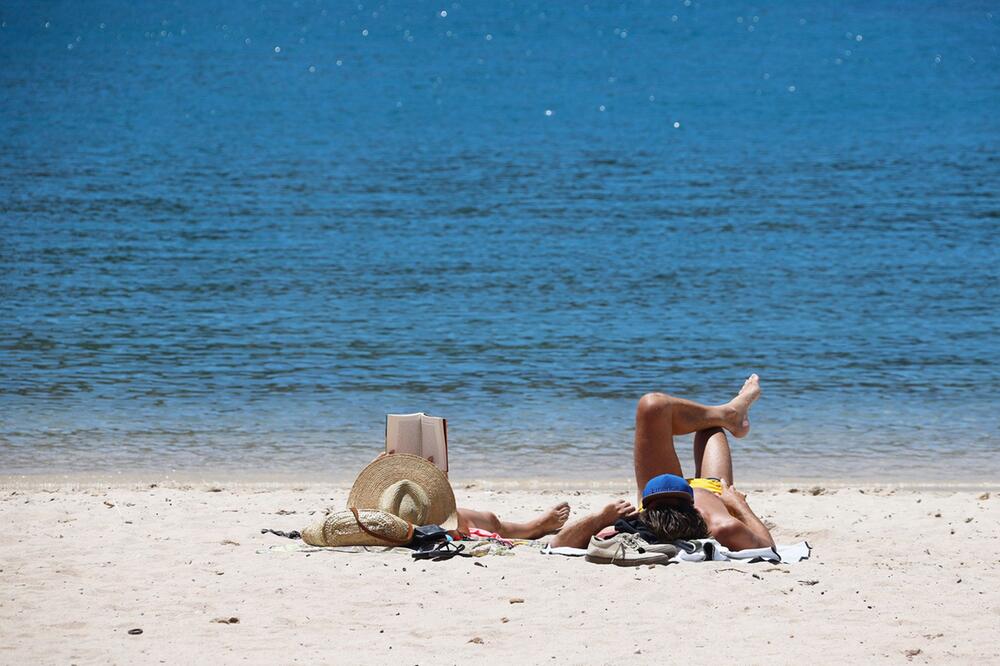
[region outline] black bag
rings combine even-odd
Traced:
[[[430,549],[442,541],[447,541],[448,535],[448,531],[437,525],[424,525],[426,526],[414,527],[412,539],[408,546],[416,550],[421,551]]]

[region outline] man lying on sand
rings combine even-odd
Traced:
[[[634,446],[634,465],[640,511],[625,499],[614,502],[599,512],[580,519],[564,527],[554,538],[551,545],[603,550],[609,553],[608,560],[631,559],[637,549],[656,551],[656,547],[641,540],[604,540],[591,538],[620,519],[636,519],[661,542],[712,537],[731,550],[774,547],[774,542],[767,528],[753,512],[744,495],[732,487],[733,471],[730,449],[725,431],[738,438],[744,437],[750,430],[749,410],[760,394],[759,377],[753,373],[735,398],[721,406],[707,406],[661,393],[649,393],[641,398],[637,406]],[[673,436],[694,433],[695,477],[685,481],[674,446]]]

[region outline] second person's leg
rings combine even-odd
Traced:
[[[469,528],[476,528],[495,533],[505,538],[514,539],[536,539],[560,530],[569,518],[570,510],[568,503],[562,502],[527,522],[519,523],[500,519],[495,513],[487,511],[480,511],[463,508],[458,508],[459,524],[459,531],[467,533]]]

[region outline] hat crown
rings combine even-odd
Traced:
[[[392,514],[414,525],[422,525],[427,524],[427,517],[430,510],[430,501],[427,494],[421,486],[408,479],[402,479],[388,486],[382,493],[379,500],[379,510]]]
[[[363,510],[380,510],[399,516],[414,525],[439,525],[447,529],[456,529],[458,522],[454,493],[444,472],[422,457],[409,454],[395,453],[381,456],[364,468],[355,480],[348,497],[347,506]]]
[[[678,498],[693,502],[693,489],[684,477],[671,474],[661,474],[649,480],[646,485],[643,492],[643,506],[648,509],[654,501],[672,498]]]

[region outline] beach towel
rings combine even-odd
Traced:
[[[811,554],[811,546],[805,541],[787,545],[778,545],[775,549],[767,548],[732,551],[713,539],[701,539],[689,541],[677,541],[673,542],[678,548],[678,553],[670,562],[734,561],[783,563],[788,564],[798,562],[809,558]],[[546,546],[541,552],[546,555],[560,555],[574,557],[583,557],[588,550],[579,548]]]
[[[508,547],[513,547],[516,545],[515,540],[507,539],[503,538],[497,533],[473,527],[468,529],[467,540],[475,541],[486,540],[494,540]]]
[[[370,553],[404,555],[412,556],[414,551],[407,547],[375,546],[313,546],[300,542],[279,544],[256,550],[257,554],[318,553],[345,553],[349,554],[364,553]],[[507,556],[514,555],[514,549],[519,546],[528,546],[541,549],[545,543],[522,540],[510,540],[487,537],[477,537],[453,542],[456,546],[460,545],[464,546],[464,552],[476,558],[488,556]]]
[[[811,551],[811,546],[804,541],[788,545],[777,545],[775,549],[768,548],[748,549],[732,551],[722,545],[714,539],[700,539],[689,541],[677,541],[673,543],[678,546],[678,555],[672,558],[676,561],[690,562],[713,561],[733,561],[738,560],[752,563],[765,561],[775,563],[795,563],[809,558]]]

